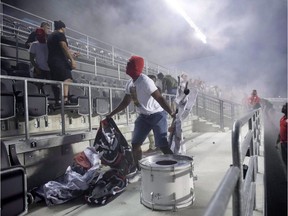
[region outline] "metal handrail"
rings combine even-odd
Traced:
[[[109,93],[107,100],[109,100],[109,110],[106,111],[111,113],[112,109],[112,91],[123,91],[123,93],[125,89],[116,87],[106,86],[93,85],[93,83],[88,84],[86,83],[65,83],[60,81],[46,80],[33,78],[21,77],[12,76],[4,75],[0,75],[0,80],[5,79],[21,81],[25,82],[24,83],[24,88],[23,97],[25,98],[24,103],[24,111],[25,125],[24,123],[25,129],[25,139],[28,140],[30,139],[29,125],[28,98],[28,82],[48,84],[58,85],[60,86],[60,90],[61,96],[60,94],[61,102],[61,115],[60,113],[62,126],[61,129],[61,135],[65,135],[66,133],[65,121],[64,100],[64,85],[74,86],[87,88],[88,106],[89,111],[88,112],[88,120],[89,126],[88,131],[91,132],[92,130],[92,98],[91,89],[103,89],[101,90],[107,89]],[[125,109],[126,120],[127,118],[126,124],[129,124],[129,109]],[[168,96],[170,101],[173,96],[173,95],[166,94],[167,98]]]
[[[233,197],[232,202],[233,216],[253,215],[253,210],[255,210],[256,204],[256,177],[258,169],[258,162],[257,158],[259,153],[258,149],[261,141],[260,136],[261,131],[260,116],[261,109],[252,111],[234,122],[232,133],[232,153],[233,163],[228,170],[210,201],[208,206],[203,216],[222,216],[225,212],[231,196]],[[246,153],[248,149],[244,146],[249,144],[249,153],[250,157],[248,165],[248,169],[244,179],[243,176],[243,166]],[[243,136],[242,131],[247,124],[248,126],[248,131]],[[241,140],[242,136],[245,139]]]
[[[220,130],[224,131],[225,127],[228,127],[232,129],[232,125],[235,120],[240,116],[243,109],[241,104],[237,104],[237,103],[220,98],[206,94],[202,92],[199,92],[197,97],[194,111],[196,115],[210,121],[211,122],[215,123],[220,126]]]

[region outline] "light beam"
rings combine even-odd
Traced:
[[[205,44],[207,43],[207,41],[206,37],[196,25],[192,20],[187,14],[184,10],[184,9],[180,7],[180,6],[177,2],[177,0],[165,0],[168,5],[174,10],[182,16],[191,27],[195,30],[196,36],[197,37]]]

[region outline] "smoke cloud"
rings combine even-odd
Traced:
[[[257,0],[253,1],[243,0],[238,2],[227,0],[176,0],[207,37],[207,44],[203,44],[195,35],[195,33],[185,20],[166,5],[164,0],[104,0],[87,0],[83,1],[75,0],[53,0],[45,1],[25,0],[3,1],[50,20],[63,20],[68,27],[84,33],[103,41],[142,56],[150,61],[154,62],[178,71],[185,71],[191,78],[199,78],[212,84],[229,88],[236,87],[250,93],[252,89],[257,89],[260,97],[287,97],[287,0]]]

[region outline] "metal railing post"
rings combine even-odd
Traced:
[[[232,205],[233,207],[233,216],[242,216],[243,214],[243,204],[242,199],[243,175],[243,171],[241,161],[241,157],[240,138],[241,128],[241,124],[239,121],[235,121],[232,133],[232,150],[233,166],[237,166],[240,170],[240,174],[235,188],[234,188]]]
[[[60,85],[61,99],[61,125],[62,129],[61,127],[62,130],[61,135],[65,135],[66,132],[64,131],[66,130],[65,127],[65,118],[64,103],[64,84],[62,81]]]
[[[91,90],[91,86],[89,83],[88,92],[88,108],[89,116],[88,114],[89,124],[89,132],[93,131],[92,130],[92,99]]]
[[[97,58],[95,56],[94,61],[94,72],[96,78],[97,75]]]
[[[29,128],[29,113],[28,106],[29,108],[28,103],[28,85],[27,80],[24,80],[24,96],[23,94],[24,100],[24,105],[25,109],[24,107],[25,117],[25,138],[27,141],[30,137]]]
[[[223,132],[224,130],[224,101],[222,100],[220,100],[220,128]]]
[[[114,46],[112,46],[112,63],[114,66],[115,62],[115,55]]]

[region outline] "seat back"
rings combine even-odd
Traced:
[[[6,79],[4,80],[5,79],[1,80],[1,92],[0,115],[0,120],[6,120],[12,118],[14,118],[16,115],[16,99],[13,90],[13,82],[10,80]]]
[[[24,215],[28,212],[27,201],[27,180],[24,167],[20,165],[15,166],[11,166],[7,151],[5,144],[1,140],[1,215],[6,216],[13,216]]]
[[[33,83],[27,83],[28,97],[28,108],[29,116],[33,118],[35,118],[45,116],[48,114],[48,100],[46,95],[40,93],[38,86]],[[21,110],[24,110],[24,97],[23,99],[24,93],[24,82],[22,81],[16,81],[13,86],[14,88],[15,94],[17,94],[17,103]]]

